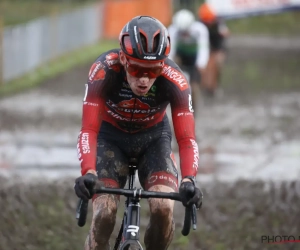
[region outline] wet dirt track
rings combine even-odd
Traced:
[[[226,80],[233,81],[228,85],[224,84],[222,89],[213,100],[201,96],[201,105],[198,109],[196,125],[196,133],[200,148],[200,169],[199,180],[204,181],[219,180],[232,181],[240,178],[249,179],[260,179],[289,180],[300,179],[300,85],[287,91],[247,91],[252,83],[250,79],[237,74],[233,69],[242,68],[248,61],[261,62],[267,57],[271,61],[282,60],[283,64],[264,68],[266,80],[279,74],[288,74],[294,77],[291,81],[300,80],[300,75],[298,71],[285,69],[281,72],[284,62],[297,61],[300,57],[300,47],[288,41],[272,42],[270,47],[266,48],[264,40],[255,41],[248,38],[244,40],[234,39],[229,42],[230,54],[227,59],[228,66],[232,73],[227,75]],[[0,173],[4,175],[17,174],[23,177],[43,176],[47,178],[53,178],[70,175],[75,177],[80,174],[79,165],[77,158],[76,142],[81,123],[81,114],[82,100],[84,93],[84,85],[90,65],[86,65],[72,70],[45,82],[37,88],[14,96],[0,99]],[[178,151],[174,143],[174,152]]]

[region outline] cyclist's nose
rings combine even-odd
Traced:
[[[144,76],[140,78],[139,77],[139,81],[144,84],[147,84],[150,80],[148,76]]]

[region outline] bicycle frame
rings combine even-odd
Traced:
[[[143,249],[139,241],[140,215],[140,198],[136,195],[133,197],[127,197],[125,204],[125,209],[121,227],[117,238],[113,250],[117,250],[121,243],[120,250],[124,250],[128,247],[133,244],[138,246],[140,250],[144,250]],[[133,191],[134,187],[135,177],[137,168],[136,165],[129,165],[128,189]]]
[[[94,189],[94,193],[105,193],[123,195],[127,197],[125,204],[125,209],[121,227],[115,243],[114,250],[128,250],[130,246],[135,245],[139,250],[143,250],[142,246],[139,241],[140,215],[140,205],[139,201],[143,198],[163,198],[181,201],[179,193],[172,192],[170,193],[147,191],[143,191],[142,189],[138,189],[134,188],[134,184],[136,172],[137,168],[136,165],[130,165],[129,168],[128,189],[107,188],[103,187],[98,188]],[[182,233],[184,236],[188,236],[191,226],[191,221],[193,224],[193,229],[196,230],[196,225],[197,221],[196,214],[196,208],[194,204],[192,207],[186,207],[185,212],[184,224],[182,229]],[[76,218],[78,219],[78,225],[81,227],[85,225],[87,214],[88,207],[88,203],[80,199],[77,208]]]

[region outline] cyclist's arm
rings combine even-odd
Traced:
[[[199,159],[197,142],[195,141],[194,126],[194,119],[193,114],[191,111],[184,109],[180,109],[176,108],[172,113],[173,124],[177,142],[179,147],[180,165],[182,177],[189,176],[196,176],[198,167],[198,161]]]
[[[170,25],[168,28],[168,30],[171,42],[171,47],[170,51],[169,58],[174,61],[176,56],[176,45],[177,47],[176,34],[177,30],[175,26],[174,25]]]
[[[197,143],[195,139],[195,125],[192,105],[191,94],[191,90],[189,85],[187,81],[181,72],[173,69],[173,76],[176,76],[176,80],[173,81],[171,97],[170,103],[171,103],[172,116],[175,135],[179,147],[180,165],[182,177],[189,176],[196,176],[197,173],[199,156]]]
[[[196,65],[199,70],[201,70],[205,69],[206,66],[209,58],[209,33],[207,27],[203,24],[199,22],[196,22],[194,26],[195,27],[195,31],[198,35],[197,39],[198,47],[197,57],[196,61]]]
[[[227,38],[230,34],[230,32],[228,26],[224,23],[226,22],[221,22],[220,20],[218,27],[219,34],[224,38]]]
[[[177,142],[179,147],[180,165],[182,177],[189,176],[196,176],[198,167],[198,162],[199,158],[197,141],[196,143],[195,139],[195,135],[194,131],[195,129],[194,118],[193,114],[189,108],[185,107],[176,107],[178,108],[173,108],[172,115],[174,130]],[[185,101],[188,102],[188,100]]]
[[[101,98],[101,93],[104,83],[104,79],[101,79],[101,75],[105,75],[104,69],[94,64],[90,71],[88,84],[87,82],[86,86],[85,95],[83,100],[82,119],[82,127],[79,134],[78,139],[77,147],[78,151],[78,158],[81,164],[81,171],[82,175],[88,173],[92,173],[96,174],[96,164],[97,142],[97,135],[103,119],[105,102],[103,98]]]

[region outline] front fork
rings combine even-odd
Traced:
[[[124,220],[123,237],[120,250],[121,249],[128,249],[127,247],[131,245],[135,245],[139,247],[139,249],[143,249],[139,242],[140,230],[140,204],[138,199],[133,198],[129,198],[126,212],[124,216],[125,222]]]
[[[123,233],[125,241],[130,239],[134,240],[138,240],[139,239],[140,231],[140,227],[139,229],[140,223],[140,205],[139,201],[133,200],[134,199],[130,200],[127,208],[127,212],[125,225]]]

